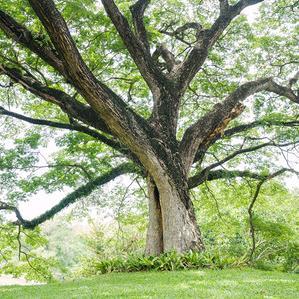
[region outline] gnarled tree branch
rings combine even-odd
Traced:
[[[181,42],[191,47],[192,43],[186,40],[185,37],[185,31],[191,29],[195,30],[195,35],[197,39],[200,37],[200,33],[202,29],[202,25],[196,22],[189,22],[179,27],[174,30],[170,31],[169,30],[168,28],[173,26],[167,26],[167,29],[160,29],[159,32],[161,33],[175,38]]]
[[[102,119],[95,113],[91,107],[80,102],[76,100],[61,90],[55,89],[44,85],[36,79],[29,73],[23,74],[19,69],[15,68],[11,68],[0,64],[0,73],[4,74],[33,94],[48,102],[52,103],[59,106],[65,113],[72,117],[81,121],[86,124],[94,127],[106,133],[111,134],[111,132]]]
[[[222,134],[221,132],[216,135],[208,142],[204,144],[201,144],[195,156],[193,163],[200,161],[200,163],[203,159],[208,148],[212,145],[218,140],[222,138],[226,138],[234,136],[236,134],[247,131],[253,128],[260,127],[269,127],[273,126],[290,127],[299,127],[299,121],[286,121],[272,120],[268,119],[270,120],[261,120],[255,121],[251,123],[244,124],[225,130]]]
[[[250,171],[244,170],[246,171],[238,170],[228,170],[218,169],[209,172],[204,176],[199,175],[195,175],[189,178],[188,183],[189,189],[191,189],[201,185],[202,184],[207,181],[210,181],[222,179],[243,178],[250,178],[256,180],[262,180],[267,179],[268,175],[256,173]],[[282,169],[280,174],[284,172],[291,172],[297,174],[299,173],[292,169],[288,169],[284,168],[282,172]]]
[[[166,67],[169,72],[171,72],[175,66],[175,65],[179,63],[177,62],[173,53],[167,49],[166,45],[164,44],[158,44],[157,48],[153,54],[153,59],[158,62],[158,58],[161,56],[165,62],[166,63]]]
[[[224,31],[235,17],[240,14],[242,10],[248,6],[256,4],[264,0],[241,0],[232,6],[228,5],[228,1],[220,1],[220,14],[210,29],[202,30],[198,35],[198,41],[190,52],[186,59],[178,70],[177,75],[177,80],[178,88],[182,94],[188,86],[191,81],[200,69],[206,59],[208,55],[208,51],[216,42]]]
[[[152,130],[143,118],[132,110],[128,106],[123,100],[105,85],[96,79],[83,60],[70,33],[65,21],[52,0],[28,0],[38,17],[44,26],[66,69],[68,74],[72,78],[72,83],[83,97],[90,105],[94,111],[98,114],[113,133],[121,142],[127,145],[134,154],[145,164],[149,163],[149,155],[151,151],[151,147],[149,144],[149,138],[151,138]],[[105,7],[112,10],[112,17],[114,21],[120,20],[121,24],[125,26],[121,31],[125,35],[123,29],[127,29],[123,16],[119,14],[116,6],[113,1],[103,1]],[[147,148],[147,155],[144,155],[144,148]],[[131,30],[127,35],[131,37]]]
[[[141,25],[141,17],[149,1],[139,1],[132,7],[131,11],[134,12],[135,17],[134,18],[135,25],[137,25],[138,31],[138,37],[133,33],[125,16],[122,14],[113,0],[101,0],[107,13],[123,41],[126,47],[138,68],[141,74],[147,83],[153,94],[157,94],[157,89],[164,87],[161,83],[169,80],[166,77],[160,70],[157,65],[152,58],[148,49],[148,45],[144,43],[145,34],[145,30],[143,25]]]
[[[220,12],[220,14],[224,14],[228,11],[229,7],[229,4],[228,0],[219,0]]]
[[[114,140],[108,138],[102,134],[94,130],[82,125],[76,124],[70,124],[51,121],[49,120],[32,118],[24,115],[7,110],[0,106],[0,115],[4,115],[12,117],[32,124],[46,126],[50,127],[55,128],[65,129],[73,131],[81,132],[91,136],[100,141],[131,158],[132,153],[131,155],[130,151],[123,146],[118,142]]]
[[[73,203],[84,197],[88,196],[92,191],[100,186],[105,184],[111,181],[117,177],[123,174],[130,173],[134,173],[138,172],[138,169],[130,163],[125,163],[113,169],[80,187],[76,190],[69,194],[64,198],[56,205],[44,213],[37,217],[31,220],[27,220],[23,218],[18,208],[4,202],[0,202],[0,210],[9,210],[14,212],[18,220],[13,224],[21,225],[25,228],[30,229],[34,228],[40,224],[50,219],[55,215]]]
[[[184,163],[186,166],[186,170],[190,168],[200,145],[207,143],[217,135],[219,134],[219,130],[223,131],[230,121],[242,113],[244,108],[241,102],[251,95],[263,91],[271,91],[288,98],[297,104],[298,98],[291,89],[281,86],[274,82],[272,78],[264,78],[258,80],[249,82],[244,84],[239,87],[222,102],[215,105],[213,109],[192,125],[185,132],[180,145]]]
[[[145,11],[148,6],[150,2],[150,0],[138,0],[135,4],[130,7],[130,10],[132,15],[137,37],[143,44],[148,53],[149,51],[150,53],[150,46],[148,41],[147,36],[146,28],[145,28],[143,20]]]
[[[232,177],[245,176],[253,178],[260,178],[259,176],[250,172],[246,171],[232,171],[216,170],[210,175],[212,169],[220,166],[238,156],[242,154],[253,152],[265,147],[285,147],[294,145],[299,144],[299,140],[296,142],[292,142],[279,144],[274,142],[269,142],[250,147],[241,149],[236,151],[224,158],[208,166],[192,177],[189,180],[191,188],[193,188],[201,184],[206,180],[213,180],[210,178],[215,178],[215,179],[228,177]]]
[[[229,170],[217,169],[219,170],[210,171],[206,173],[206,175],[201,174],[203,173],[197,174],[189,178],[188,183],[189,189],[195,188],[196,187],[202,184],[206,181],[211,181],[221,179],[225,179],[241,177],[256,179],[260,179],[264,178],[264,176],[260,174],[248,171],[234,170]]]
[[[275,93],[281,96],[285,96],[286,97],[295,103],[299,104],[299,93],[297,96],[295,93],[291,88],[292,87],[285,87],[278,84],[272,80],[270,80],[265,90],[271,92]]]
[[[7,36],[23,46],[29,49],[39,57],[43,59],[44,61],[50,65],[61,74],[66,77],[67,77],[66,71],[61,60],[52,48],[48,45],[43,44],[42,42],[36,39],[35,34],[30,31],[24,26],[20,24],[10,16],[6,13],[0,9],[0,28]]]

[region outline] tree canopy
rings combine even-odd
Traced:
[[[64,208],[90,194],[99,187],[121,175],[134,174],[147,179],[149,195],[149,253],[157,253],[174,249],[181,251],[204,248],[197,228],[189,190],[210,181],[243,179],[264,182],[286,172],[298,173],[298,129],[299,123],[298,72],[295,68],[298,64],[298,1],[227,0],[211,1],[196,0],[148,1],[103,1],[1,0],[0,12],[1,138],[0,145],[0,209],[14,212],[17,219],[14,223],[25,228],[33,228],[54,216]],[[40,190],[51,192],[68,187],[74,189],[54,207],[32,220],[24,219],[17,205]],[[249,20],[244,10],[257,5],[259,10],[253,20]],[[185,238],[173,237],[180,227]],[[46,149],[51,146],[55,151],[50,154]],[[175,212],[185,210],[180,216]]]

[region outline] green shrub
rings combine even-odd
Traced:
[[[284,263],[283,262],[284,271],[288,271],[292,272],[299,273],[299,244],[294,242],[289,244],[285,252],[284,257],[285,258]]]
[[[236,267],[245,265],[244,260],[242,259],[224,255],[222,256],[218,254],[204,253],[190,251],[190,252],[184,254],[180,254],[173,252],[166,253],[159,256],[141,256],[133,255],[126,258],[114,258],[106,260],[97,260],[93,258],[85,260],[83,269],[80,271],[80,275],[88,276],[96,274],[103,274],[113,272],[126,272],[149,271],[171,271],[191,269],[209,268],[216,269],[221,269],[231,267]]]

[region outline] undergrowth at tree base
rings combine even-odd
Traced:
[[[173,271],[184,270],[207,269],[212,269],[219,270],[229,268],[239,268],[250,267],[270,271],[274,270],[277,271],[292,272],[299,273],[299,267],[292,265],[291,269],[284,264],[271,263],[263,261],[250,261],[247,255],[240,257],[235,257],[227,255],[214,254],[206,252],[197,252],[191,251],[181,254],[174,251],[155,256],[144,256],[133,255],[125,257],[118,257],[104,260],[86,259],[83,267],[78,274],[81,276],[87,276],[110,273],[113,272],[128,272],[151,271]]]

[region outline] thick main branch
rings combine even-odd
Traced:
[[[266,119],[268,120],[259,120],[249,123],[236,126],[226,130],[217,134],[207,142],[203,144],[200,145],[194,159],[193,163],[197,162],[201,163],[209,147],[211,146],[220,139],[223,138],[228,138],[232,137],[237,134],[242,133],[254,128],[261,127],[270,127],[274,126],[287,127],[299,127],[299,122],[298,120],[290,121],[285,121]]]
[[[242,0],[233,5],[228,5],[228,1],[220,1],[220,14],[212,26],[208,29],[200,31],[197,35],[197,41],[195,45],[188,55],[186,59],[178,70],[177,75],[177,79],[178,89],[183,93],[191,81],[200,69],[203,64],[208,56],[208,52],[211,48],[216,42],[224,31],[229,25],[234,18],[240,14],[243,9],[251,5],[253,5],[263,1],[264,0]]]
[[[93,109],[104,121],[114,135],[123,143],[129,147],[144,165],[148,165],[151,151],[151,147],[148,140],[151,136],[151,129],[143,118],[137,114],[125,104],[123,100],[105,85],[96,79],[83,60],[70,33],[65,21],[52,0],[29,0],[29,2],[48,33],[61,59],[68,74],[71,78],[73,84],[79,92],[90,105]],[[109,1],[109,7],[113,2]],[[145,154],[145,147],[148,152]]]
[[[24,26],[20,24],[8,14],[1,10],[0,11],[0,28],[8,37],[12,39],[26,48],[30,50],[64,76],[67,77],[66,71],[64,67],[62,62],[53,49],[48,45],[44,44],[34,36],[36,35],[30,31]]]
[[[76,100],[61,90],[52,88],[44,85],[31,75],[29,73],[23,74],[20,69],[8,67],[0,64],[0,73],[7,75],[12,81],[19,84],[27,90],[33,94],[46,101],[59,106],[62,110],[71,117],[75,119],[79,120],[86,124],[94,127],[106,133],[111,134],[109,129],[101,118],[95,113],[91,107],[80,102]]]
[[[165,87],[164,81],[170,83],[163,73],[160,70],[152,58],[149,50],[149,46],[147,41],[145,28],[143,24],[143,14],[146,7],[149,3],[149,1],[138,1],[131,7],[134,23],[137,30],[137,37],[132,30],[127,19],[121,12],[113,0],[101,0],[107,13],[123,41],[126,48],[129,52],[144,79],[147,83],[153,94],[157,94],[158,90]]]
[[[130,7],[130,9],[132,16],[136,33],[136,37],[142,42],[145,48],[148,53],[150,52],[150,46],[148,41],[146,29],[143,20],[145,11],[148,6],[150,2],[150,0],[138,0],[135,4]]]
[[[272,78],[265,78],[243,84],[238,88],[223,101],[214,105],[213,109],[187,129],[184,135],[180,145],[184,163],[188,171],[194,161],[197,152],[200,145],[207,143],[217,135],[222,132],[231,120],[239,115],[243,110],[243,106],[241,102],[251,95],[263,91],[270,91],[286,97],[295,103],[299,102],[298,97],[291,89],[281,86],[274,82]]]

